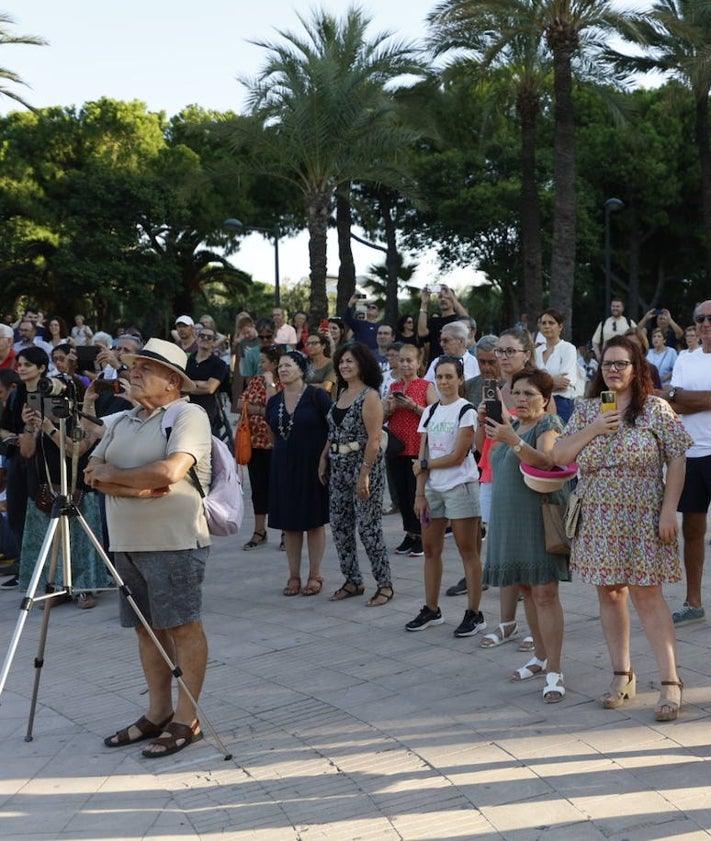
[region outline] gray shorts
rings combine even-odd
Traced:
[[[209,547],[183,550],[148,552],[115,552],[115,565],[121,577],[130,590],[139,609],[153,629],[169,629],[200,620],[202,597],[201,587],[209,554]],[[122,627],[136,627],[141,623],[124,596],[119,590],[120,623]]]
[[[445,491],[437,491],[425,487],[425,494],[430,510],[431,519],[442,518],[453,520],[480,517],[479,482],[471,482],[455,486],[455,487]]]

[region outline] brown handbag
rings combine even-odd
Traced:
[[[548,553],[566,555],[570,555],[570,542],[566,534],[564,518],[566,506],[550,502],[548,494],[543,494],[541,498],[541,509],[544,527],[545,541],[545,548]]]
[[[243,403],[242,413],[236,429],[235,438],[235,458],[238,465],[247,465],[251,459],[252,452],[251,431],[248,414],[248,403],[245,399]]]

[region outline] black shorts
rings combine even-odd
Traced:
[[[686,475],[683,490],[676,510],[683,513],[707,513],[711,502],[711,454],[710,456],[686,458]]]

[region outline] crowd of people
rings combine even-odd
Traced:
[[[14,544],[18,563],[0,589],[27,588],[61,477],[61,448],[74,465],[73,499],[141,597],[137,600],[161,642],[186,658],[190,690],[197,698],[204,676],[207,646],[200,622],[200,587],[210,546],[198,492],[210,482],[209,441],[224,417],[223,399],[248,420],[252,454],[248,466],[255,526],[242,551],[260,550],[275,529],[288,564],[283,596],[317,596],[323,589],[322,565],[329,525],[343,578],[331,601],[362,597],[367,586],[358,557],[359,536],[376,587],[364,604],[385,607],[396,594],[390,554],[423,557],[424,605],[404,629],[414,633],[445,622],[440,605],[445,537],[451,532],[464,574],[446,593],[466,595],[467,604],[455,637],[475,637],[484,649],[514,642],[531,657],[510,676],[514,681],[544,678],[543,701],[557,704],[567,695],[563,662],[565,623],[559,588],[575,574],[596,587],[613,678],[600,703],[614,709],[635,695],[637,676],[630,659],[630,598],[654,653],[662,689],[654,714],[658,721],[675,720],[681,708],[683,684],[676,668],[675,627],[705,619],[701,590],[707,510],[711,499],[711,390],[707,389],[711,349],[711,301],[697,305],[692,324],[683,330],[666,309],[651,309],[637,325],[625,317],[623,302],[615,298],[586,350],[563,339],[564,318],[552,308],[541,313],[532,332],[525,322],[477,340],[477,326],[452,289],[440,284],[423,290],[418,312],[390,325],[381,320],[378,303],[356,293],[341,314],[311,326],[307,314],[274,307],[270,316],[237,315],[233,335],[220,334],[212,317],[177,316],[169,339],[145,339],[137,328],[122,327],[116,337],[92,331],[78,314],[71,332],[62,319],[27,310],[17,323],[0,324],[0,432],[8,546]],[[147,714],[104,741],[111,748],[153,739],[143,755],[149,758],[179,751],[202,734],[190,698],[180,691],[174,710],[167,673],[151,651],[152,642],[122,596],[121,623],[135,628],[150,694]],[[73,533],[72,587],[60,575],[54,585],[86,609],[111,582],[103,563],[84,536]],[[37,397],[40,379],[59,376],[83,410],[64,426]],[[567,552],[550,548],[542,503],[562,511],[571,495],[580,514]],[[663,584],[681,580],[676,511],[681,511],[687,597],[673,614],[664,600]],[[386,493],[402,520],[402,541],[389,548],[382,531]],[[483,588],[498,587],[501,616],[489,626],[479,606]],[[184,518],[171,547],[158,540],[154,529],[177,512]],[[184,402],[190,404],[166,431],[162,417]],[[157,570],[166,559],[180,571],[180,583]],[[522,633],[516,613],[521,600],[530,633]],[[544,478],[545,493],[526,477],[532,472]],[[308,567],[301,571],[305,533]]]

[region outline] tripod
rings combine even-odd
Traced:
[[[20,612],[11,641],[0,672],[0,698],[4,689],[30,609],[36,602],[46,602],[35,660],[35,678],[25,741],[33,741],[33,728],[49,625],[52,601],[72,593],[70,519],[75,518],[84,532],[168,667],[181,689],[188,698],[226,760],[233,758],[183,679],[180,667],[173,662],[133,598],[130,588],[126,585],[69,493],[66,460],[66,420],[62,416],[59,420],[60,463],[60,491],[54,501],[47,530],[30,581],[26,594],[20,605]],[[47,591],[45,595],[35,596],[44,567],[48,557],[50,561],[47,577]],[[55,589],[56,575],[60,545],[62,554],[63,588]],[[73,457],[73,471],[76,472],[77,462]]]

